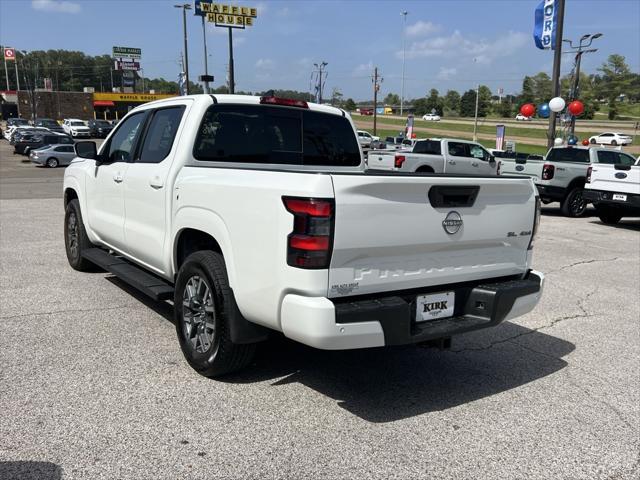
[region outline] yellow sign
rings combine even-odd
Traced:
[[[93,101],[102,101],[125,102],[134,102],[143,103],[177,96],[177,94],[145,94],[123,93],[93,93]]]
[[[206,15],[208,21],[219,25],[240,27],[253,26],[254,19],[257,18],[257,8],[232,5],[200,2],[200,6],[202,13]]]

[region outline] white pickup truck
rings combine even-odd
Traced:
[[[494,325],[533,310],[541,295],[544,275],[531,269],[532,247],[539,217],[539,204],[533,182],[528,178],[415,175],[365,172],[356,132],[350,116],[338,108],[285,99],[234,95],[196,95],[145,103],[126,115],[98,150],[94,141],[77,142],[77,157],[66,170],[64,179],[65,243],[69,265],[81,271],[100,266],[156,300],[173,300],[178,341],[189,364],[204,376],[218,376],[249,364],[257,342],[266,339],[272,330],[319,349],[348,349],[431,342],[446,346],[453,335]]]
[[[501,173],[505,174],[532,177],[536,185],[543,203],[561,202],[561,212],[567,217],[578,217],[584,214],[587,208],[588,202],[583,195],[587,171],[590,164],[618,164],[632,165],[636,161],[633,157],[623,152],[609,148],[597,147],[554,147],[549,150],[544,160],[522,159],[502,159]]]
[[[588,169],[584,193],[585,199],[592,202],[601,221],[606,224],[616,224],[624,217],[640,217],[640,159],[633,165],[622,163],[608,164],[600,163],[591,165]]]
[[[380,151],[369,152],[368,159],[368,168],[375,170],[391,170],[403,172],[436,173],[482,175],[494,176],[499,174],[499,165],[491,154],[482,146],[474,142],[454,139],[440,139],[436,138],[416,141],[411,151],[388,152]]]

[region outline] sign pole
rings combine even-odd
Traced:
[[[203,35],[204,53],[204,65],[205,75],[208,76],[208,57],[207,50],[206,31],[205,20],[204,16],[201,16],[202,24]],[[204,82],[204,93],[207,94],[209,93],[209,82],[208,80]]]
[[[564,15],[565,0],[556,0],[557,16],[557,20],[555,36],[555,44],[553,68],[552,78],[553,84],[553,92],[552,97],[556,97],[560,96],[560,72],[562,48]],[[554,145],[555,132],[556,128],[556,112],[550,111],[549,124],[547,135],[548,142],[547,147],[550,148]]]
[[[189,95],[189,75],[188,54],[188,42],[187,37],[186,14],[186,9],[188,8],[183,7],[183,23],[184,43],[185,65],[185,91],[186,95]],[[190,8],[190,5],[186,5]]]
[[[4,60],[5,75],[6,81],[6,90],[8,91],[10,90],[8,74],[7,61],[5,57]],[[4,50],[3,52],[3,58],[4,56]]]
[[[234,95],[235,91],[234,68],[233,45],[233,41],[232,28],[228,27],[229,34],[228,39],[229,37],[229,93]]]

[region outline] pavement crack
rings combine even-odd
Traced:
[[[601,259],[595,259],[583,260],[566,265],[560,267],[554,270],[548,271],[547,275],[560,272],[574,267],[583,265],[604,262],[611,262],[616,261],[620,259],[620,257],[613,257],[615,258]]]
[[[36,312],[25,314],[16,315],[0,316],[0,319],[5,319],[20,318],[32,316],[37,315],[47,315],[65,313],[81,313],[85,312],[106,311],[122,309],[127,308],[131,308],[136,307],[131,305],[121,305],[123,306],[109,307],[96,308],[84,309],[76,309],[54,310],[46,312]]]

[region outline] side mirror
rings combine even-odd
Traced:
[[[97,154],[97,146],[95,142],[91,141],[83,141],[77,142],[74,146],[75,152],[78,157],[88,159],[93,159],[97,160],[98,155]]]
[[[496,161],[495,156],[491,155],[489,158],[489,163],[491,164],[495,164]]]

